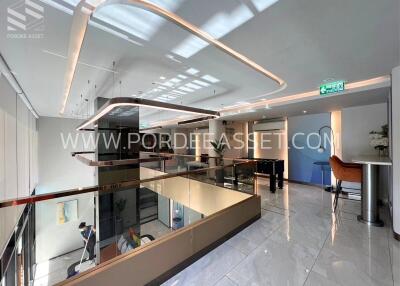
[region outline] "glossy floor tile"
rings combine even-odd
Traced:
[[[337,213],[332,213],[332,195],[317,187],[294,184],[285,184],[284,188],[273,194],[269,193],[268,181],[261,181],[259,189],[262,200],[262,217],[239,233],[165,283],[165,285],[255,285],[275,285],[279,286],[298,285],[316,286],[323,285],[331,286],[338,285],[400,285],[400,242],[393,239],[387,213],[382,209],[382,217],[387,224],[382,228],[368,226],[357,221],[357,216],[360,212],[360,201],[340,200]]]

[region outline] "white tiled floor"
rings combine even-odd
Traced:
[[[156,239],[157,239],[173,231],[171,229],[164,225],[161,221],[157,220],[153,220],[153,221],[141,225],[141,235],[145,235],[147,234],[151,235]]]
[[[262,218],[166,282],[165,285],[233,285],[305,285],[309,286],[320,285],[400,285],[400,242],[394,240],[386,219],[386,226],[382,228],[370,227],[357,221],[356,217],[360,210],[360,202],[341,200],[337,214],[333,215],[331,211],[332,196],[319,188],[294,184],[290,184],[273,194],[269,193],[265,185],[261,186],[262,194]]]
[[[33,285],[36,286],[48,286],[53,285],[66,279],[67,277],[67,270],[70,265],[78,261],[80,261],[83,249],[81,249],[53,259],[49,261],[47,261],[37,264],[36,269],[35,275],[35,279]]]
[[[48,286],[53,285],[66,279],[67,277],[67,270],[70,265],[78,261],[80,261],[83,249],[72,252],[44,262],[37,264],[36,269],[35,275],[34,286]],[[157,220],[141,225],[141,234],[149,234],[156,238],[156,239],[170,232],[172,230],[167,227]],[[83,271],[96,266],[87,262],[83,264],[81,271]],[[88,256],[86,251],[85,258]]]

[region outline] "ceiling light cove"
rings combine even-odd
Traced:
[[[126,25],[131,33],[138,25],[145,29],[146,27],[155,28],[152,22],[146,18],[145,24],[131,16],[138,12],[137,9],[131,11],[130,7],[134,7],[149,11],[156,15],[160,16],[169,21],[186,30],[229,55],[277,83],[280,89],[286,87],[285,81],[248,58],[219,41],[214,37],[205,31],[195,26],[172,12],[181,2],[176,0],[155,0],[151,2],[143,0],[114,0],[92,1],[93,9],[90,14],[83,13],[80,8],[86,3],[82,0],[75,9],[73,16],[69,47],[66,73],[64,79],[64,89],[62,103],[61,114],[64,114],[70,91],[83,41],[89,21],[90,17],[98,15],[106,18],[102,19],[106,22],[110,21],[116,25]],[[220,36],[226,34],[229,30],[242,24],[253,16],[252,11],[248,11],[248,7],[242,4],[230,14],[231,27],[227,27],[219,26],[216,36]],[[209,25],[223,25],[226,16],[217,16],[209,21]],[[202,79],[214,83],[219,81],[219,79],[202,76]],[[197,74],[196,69],[192,70],[190,69],[193,75]],[[126,11],[130,11],[129,15],[125,15]],[[144,32],[140,29],[139,33]],[[120,19],[124,19],[123,23]]]
[[[241,102],[237,102],[237,105],[229,106],[222,109],[221,112],[222,116],[224,116],[240,112],[246,112],[250,108],[254,109],[257,108],[271,108],[272,106],[283,105],[300,101],[312,100],[313,99],[321,98],[320,90],[313,90],[307,92],[269,99],[261,100],[253,103]],[[348,83],[344,92],[339,94],[342,96],[347,93],[365,90],[373,87],[375,88],[387,86],[390,86],[390,76],[380,76],[382,77],[373,78],[366,80],[356,82]],[[338,94],[332,94],[331,96],[338,96]]]
[[[209,116],[213,118],[217,118],[220,117],[219,112],[203,109],[180,105],[173,104],[157,101],[136,98],[126,97],[120,97],[116,98],[113,98],[107,101],[97,112],[97,113],[79,126],[77,128],[78,131],[86,128],[92,124],[94,124],[101,118],[109,114],[113,114],[118,111],[122,107],[147,107],[149,108],[173,111],[198,115],[202,115]]]

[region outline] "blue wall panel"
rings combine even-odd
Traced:
[[[323,179],[325,185],[330,185],[331,178],[331,174],[328,166],[317,165],[316,162],[328,162],[330,156],[331,150],[328,140],[326,140],[325,152],[319,154],[318,149],[320,139],[317,135],[319,129],[325,125],[330,126],[330,113],[324,113],[322,114],[317,114],[292,117],[288,118],[288,144],[289,148],[288,153],[289,175],[289,179],[306,183],[321,184]],[[330,130],[324,127],[322,136],[324,137],[324,133],[330,136]],[[322,172],[322,168],[324,168],[325,172]],[[322,173],[325,176],[322,178]]]

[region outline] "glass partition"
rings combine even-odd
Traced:
[[[163,173],[174,173],[178,174],[185,171],[191,172],[189,176],[191,179],[231,189],[248,193],[254,193],[254,174],[256,171],[256,163],[249,160],[241,159],[210,157],[205,155],[199,156],[173,154],[142,152],[141,155],[141,159],[154,158],[158,158],[158,161],[140,163],[141,168],[149,169],[159,171],[159,173],[146,170],[144,172],[145,174],[150,173],[156,176]],[[141,174],[142,179],[146,177],[145,175]],[[211,170],[214,168],[219,168],[219,170]]]
[[[144,247],[154,241],[167,236],[173,232],[202,220],[252,196],[254,192],[252,181],[246,182],[240,181],[244,170],[252,177],[251,171],[254,166],[253,162],[241,162],[237,163],[232,160],[221,160],[218,166],[179,172],[171,173],[160,171],[168,160],[159,156],[156,160],[140,163],[140,180],[124,181],[85,188],[34,196],[18,200],[0,202],[0,210],[5,213],[16,208],[23,209],[21,218],[6,252],[2,257],[2,279],[21,279],[34,280],[35,285],[52,285],[95,267],[109,260]],[[171,162],[189,162],[194,158],[187,156],[180,161],[179,156],[171,156]]]

